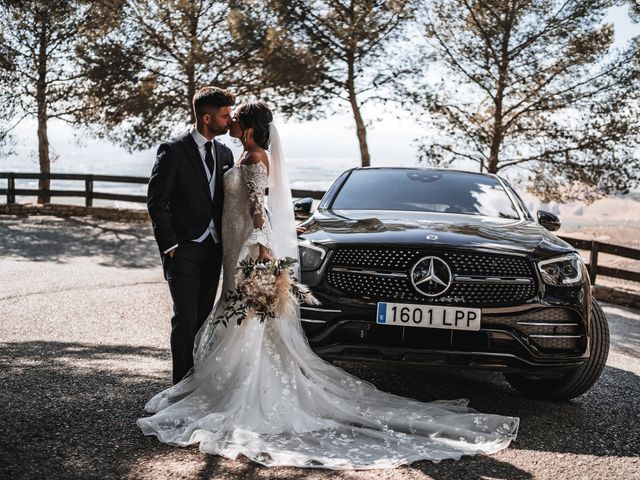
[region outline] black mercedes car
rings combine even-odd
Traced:
[[[302,282],[309,286],[321,304],[301,307],[304,329],[314,351],[326,360],[393,361],[502,371],[510,384],[525,395],[551,399],[569,399],[585,393],[597,380],[605,365],[609,347],[609,334],[606,316],[591,295],[588,273],[579,254],[568,244],[550,233],[560,227],[558,216],[540,210],[535,220],[515,190],[501,176],[444,169],[418,168],[354,168],[340,175],[323,197],[316,211],[302,225],[307,229],[298,239]],[[309,199],[296,202],[296,210],[309,209]]]

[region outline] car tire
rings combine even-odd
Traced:
[[[579,396],[588,391],[599,378],[606,364],[610,340],[608,323],[604,312],[596,300],[592,300],[592,319],[591,354],[588,360],[578,369],[564,375],[560,378],[547,379],[534,377],[523,374],[505,373],[504,377],[511,386],[524,395],[535,398],[551,400],[568,400]]]

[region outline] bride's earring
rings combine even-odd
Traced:
[[[243,143],[246,144],[247,140],[247,133],[246,129],[243,133]]]

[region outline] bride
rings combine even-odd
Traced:
[[[194,367],[182,381],[153,397],[144,408],[154,415],[136,421],[145,435],[156,435],[160,441],[179,447],[198,443],[201,451],[234,459],[241,454],[265,466],[289,466],[343,469],[389,468],[423,459],[434,461],[481,453],[493,453],[507,447],[516,436],[519,418],[481,414],[467,407],[467,400],[441,401],[425,403],[379,391],[373,386],[322,360],[311,351],[301,327],[299,312],[288,318],[273,318],[261,323],[256,319],[248,319],[240,325],[231,320],[226,327],[215,321],[226,307],[223,295],[196,337],[194,348]],[[240,262],[248,257],[262,261],[290,256],[297,259],[297,244],[290,192],[278,134],[272,123],[272,113],[262,101],[241,104],[234,117],[229,134],[243,142],[244,152],[234,167],[224,174],[225,200],[222,221],[223,251],[223,293],[234,289],[236,269]],[[268,186],[268,210],[263,204]]]

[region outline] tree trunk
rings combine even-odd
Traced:
[[[356,131],[360,149],[361,157],[361,163],[362,167],[370,167],[370,156],[366,136],[366,127],[360,111],[360,105],[358,104],[355,86],[355,71],[353,58],[349,57],[348,60],[348,77],[347,84],[349,99],[356,124]]]
[[[359,106],[355,97],[350,94],[350,100],[356,124],[356,129],[361,155],[361,163],[362,167],[366,167],[370,166],[370,156],[366,136],[366,127],[362,118]]]
[[[513,22],[511,4],[508,4],[505,13],[505,20],[506,27],[502,37],[501,50],[501,54],[494,106],[495,106],[494,117],[494,122],[491,141],[489,160],[487,167],[487,171],[494,174],[499,172],[499,154],[502,142],[504,139],[503,120],[504,95],[508,79],[509,55],[509,46],[510,34]]]
[[[184,69],[187,80],[187,98],[186,100],[189,107],[191,124],[195,125],[196,121],[195,113],[193,107],[193,98],[196,92],[195,66],[197,62],[196,52],[199,46],[198,31],[198,18],[196,14],[191,17],[190,30],[190,34],[191,46],[190,53],[184,66]]]
[[[186,102],[188,106],[188,110],[190,113],[190,120],[192,125],[195,125],[196,119],[194,110],[193,105],[193,98],[196,92],[195,75],[195,70],[193,66],[186,66],[187,82],[187,95]]]
[[[491,141],[489,159],[486,172],[494,174],[498,172],[498,157],[502,140],[502,98],[497,97],[496,102],[494,118],[494,124]],[[482,165],[481,170],[482,172]]]
[[[51,171],[50,167],[49,148],[49,144],[47,130],[47,116],[46,103],[42,103],[38,102],[38,149],[39,157],[40,173],[45,174],[49,174]],[[51,202],[51,196],[47,193],[40,193],[38,196],[38,203],[43,204]],[[41,178],[39,181],[39,190],[50,190],[50,180]]]
[[[38,33],[37,37],[39,41],[38,60],[38,76],[36,90],[37,116],[38,128],[38,150],[40,170],[40,174],[49,174],[51,170],[50,168],[49,145],[47,130],[47,122],[48,118],[47,107],[47,85],[46,81],[47,65],[47,48],[48,38],[46,9],[43,9],[39,18]],[[39,190],[50,190],[50,179],[39,179]],[[51,198],[49,194],[40,193],[38,196],[38,203],[43,204],[50,203]]]
[[[503,106],[506,70],[504,71],[501,64],[496,87],[496,94],[494,102],[494,111],[493,126],[491,139],[490,151],[487,168],[487,172],[495,174],[498,172],[498,160],[501,144],[503,140]],[[503,57],[502,61],[504,66],[505,59]]]

